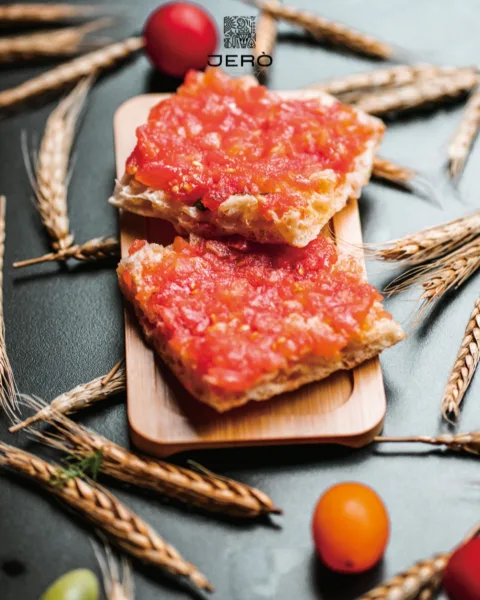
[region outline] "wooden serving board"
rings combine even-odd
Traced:
[[[382,428],[386,405],[382,374],[378,359],[371,360],[351,371],[339,372],[320,382],[311,384],[264,402],[254,402],[220,415],[216,411],[194,399],[159,360],[145,343],[133,313],[127,308],[125,314],[128,414],[133,442],[143,451],[162,457],[185,450],[240,446],[334,442],[351,446],[359,446],[369,443]],[[115,115],[114,125],[117,177],[122,177],[126,159],[135,146],[135,128],[146,121],[150,108],[169,95],[156,94],[134,97],[119,107]],[[122,211],[121,218],[121,235],[122,257],[126,254],[132,242],[138,238],[169,245],[175,235],[171,225],[158,219],[149,219]],[[333,226],[338,238],[356,244],[361,243],[361,232],[357,202],[351,200],[345,209],[334,217]],[[301,92],[287,92],[290,97],[306,94]]]

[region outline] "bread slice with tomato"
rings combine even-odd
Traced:
[[[284,243],[302,248],[315,238],[334,214],[343,208],[349,198],[357,198],[370,178],[375,153],[384,133],[384,126],[381,121],[351,107],[343,105],[331,96],[315,90],[276,93],[268,91],[251,77],[230,78],[217,68],[210,68],[204,73],[190,72],[176,94],[164,100],[152,109],[147,123],[137,129],[137,144],[127,162],[124,176],[117,182],[110,202],[117,207],[149,217],[156,217],[170,221],[181,234],[193,233],[206,237],[214,237],[238,234],[248,239],[264,243]]]
[[[338,254],[331,240],[322,235],[303,248],[255,243],[235,237],[224,240],[207,240],[192,236],[187,240],[179,237],[168,247],[137,240],[120,264],[117,271],[121,290],[135,310],[147,341],[193,396],[222,413],[251,401],[262,401],[310,382],[323,379],[335,371],[353,368],[403,339],[403,330],[382,307],[380,294],[364,278],[363,270],[353,257]]]

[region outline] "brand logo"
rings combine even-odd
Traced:
[[[228,50],[235,49],[241,50],[244,49],[252,50],[256,48],[256,16],[224,16],[224,39],[223,37],[224,48]],[[224,56],[220,54],[214,55],[209,55],[208,66],[219,67],[223,64],[227,67],[243,67],[246,65],[257,66],[261,71],[272,64],[272,57],[263,52],[255,57],[252,53],[227,54]]]
[[[224,47],[227,49],[253,49],[256,45],[256,18],[251,16],[226,16],[224,19]]]

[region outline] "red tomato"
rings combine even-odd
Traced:
[[[444,588],[450,600],[478,600],[480,597],[480,537],[476,537],[455,550],[450,559],[446,567],[443,578],[443,582]]]
[[[146,52],[154,66],[159,70],[171,76],[182,77],[190,69],[202,69],[207,65],[208,55],[214,53],[217,43],[217,32],[214,20],[201,6],[186,2],[170,2],[160,7],[149,16],[144,29],[145,46]]]

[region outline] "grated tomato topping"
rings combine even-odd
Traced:
[[[280,216],[293,206],[301,209],[305,204],[305,192],[326,192],[327,181],[315,175],[322,170],[331,169],[340,182],[353,167],[354,160],[365,150],[367,142],[375,132],[371,122],[362,122],[353,109],[336,101],[330,106],[323,106],[315,99],[284,99],[248,78],[230,78],[218,68],[210,68],[203,72],[190,71],[176,94],[158,104],[151,110],[147,123],[137,129],[137,145],[127,161],[126,171],[144,185],[165,191],[170,198],[192,205],[200,200],[204,207],[214,211],[230,196],[236,194],[264,195],[260,209],[268,220]]]
[[[251,387],[266,374],[284,368],[308,355],[334,358],[353,340],[357,339],[368,326],[367,319],[374,303],[382,298],[374,287],[364,281],[356,268],[340,266],[335,245],[328,239],[321,236],[304,248],[259,244],[238,238],[217,241],[192,238],[191,243],[178,236],[172,245],[164,250],[160,261],[145,260],[142,265],[141,283],[135,282],[128,268],[121,273],[123,287],[141,310],[150,327],[182,360],[220,393],[242,391]],[[136,241],[129,250],[132,255],[147,242]]]

